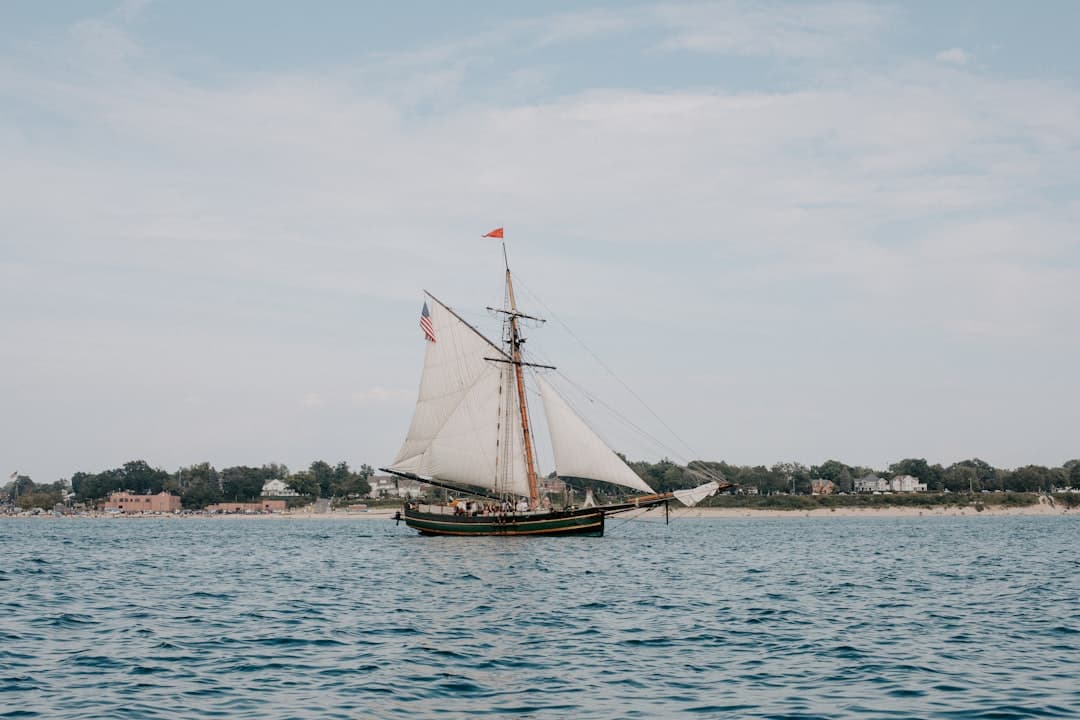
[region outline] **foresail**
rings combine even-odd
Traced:
[[[390,468],[397,471],[519,495],[529,495],[523,454],[520,450],[520,421],[510,409],[516,408],[505,382],[507,364],[484,359],[506,355],[438,301],[433,301],[429,315],[435,339],[427,342],[424,367],[414,416],[406,439]]]
[[[672,495],[686,506],[691,507],[695,505],[706,498],[711,496],[719,490],[719,482],[711,481],[702,485],[689,489],[673,491]]]
[[[561,476],[596,480],[611,483],[649,493],[654,492],[626,463],[622,461],[567,403],[543,377],[537,377],[544,406],[557,472]]]

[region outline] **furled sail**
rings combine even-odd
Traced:
[[[691,507],[695,505],[706,498],[711,496],[719,490],[719,484],[715,481],[711,481],[691,489],[677,490],[673,491],[672,495],[686,506]]]
[[[506,358],[505,353],[432,297],[430,320],[435,341],[429,339],[415,412],[405,441],[390,469],[454,483],[478,486],[499,492],[528,496],[529,489],[522,445],[521,424],[516,395],[506,381],[509,364],[485,360],[493,357]]]
[[[625,463],[621,460],[569,405],[543,377],[537,377],[544,406],[557,471],[560,476],[596,480],[611,483],[649,493],[655,492]]]

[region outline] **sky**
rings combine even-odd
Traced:
[[[392,460],[409,425],[425,346],[417,320],[425,288],[487,331],[498,328],[485,307],[502,301],[501,249],[481,234],[502,225],[522,307],[550,320],[529,332],[529,348],[619,412],[582,400],[582,411],[617,449],[636,459],[721,459],[740,464],[847,462],[881,469],[906,456],[947,464],[975,456],[999,466],[1056,465],[1080,455],[1080,90],[1080,4],[987,2],[399,2],[43,2],[7,0],[0,13],[0,464],[43,483],[140,459],[168,470],[206,460],[218,466],[280,462],[298,470],[316,459],[383,466]]]

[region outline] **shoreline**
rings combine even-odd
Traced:
[[[1034,505],[1010,507],[1000,506],[984,506],[981,511],[972,506],[954,506],[916,507],[896,506],[872,508],[847,507],[785,510],[752,508],[718,508],[712,507],[672,510],[672,517],[685,518],[791,518],[814,517],[818,518],[839,517],[845,518],[860,517],[900,518],[917,517],[1053,516],[1079,515],[1065,507],[1039,503]]]
[[[727,519],[746,518],[765,519],[788,518],[904,518],[927,517],[987,517],[1018,516],[1039,517],[1080,515],[1080,511],[1070,512],[1068,508],[1040,503],[1032,505],[1011,507],[985,505],[981,511],[972,506],[909,507],[899,506],[872,508],[849,507],[804,509],[719,508],[715,507],[671,508],[671,520],[676,521],[682,519]],[[399,508],[380,508],[362,512],[298,512],[263,514],[165,515],[114,515],[102,513],[58,516],[43,514],[34,516],[0,515],[0,519],[23,518],[57,520],[73,519],[124,520],[156,519],[236,521],[241,520],[267,520],[290,521],[331,520],[348,521],[391,520]],[[663,521],[663,512],[655,509],[634,516],[639,519]]]

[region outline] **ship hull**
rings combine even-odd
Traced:
[[[408,506],[397,516],[409,527],[425,535],[472,536],[564,536],[572,535],[598,537],[603,535],[605,513],[603,509],[591,508],[587,509],[523,515],[514,514],[469,516],[424,512]]]

